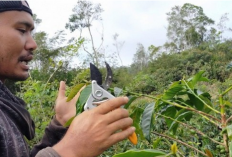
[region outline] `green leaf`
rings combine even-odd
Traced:
[[[79,90],[86,84],[83,83],[79,84],[73,87],[70,92],[66,101],[68,102],[69,101],[73,99],[74,96],[75,98],[75,96],[79,91]]]
[[[175,119],[175,117],[177,113],[176,107],[172,106],[169,106],[165,109],[167,110],[165,110],[161,113],[164,114],[164,115],[172,118]],[[170,127],[173,121],[174,120],[169,119],[170,118],[165,118],[167,126]]]
[[[142,140],[145,139],[143,133],[143,132],[140,125],[141,117],[143,113],[144,110],[141,108],[136,108],[132,113],[130,116],[133,120],[133,126],[135,126],[136,130],[136,132],[140,137]]]
[[[173,121],[170,127],[169,126],[169,130],[172,130],[175,135],[176,131],[176,130],[179,124],[179,122],[176,122],[179,121],[181,121],[187,117],[188,118],[190,116],[192,116],[192,112],[190,111],[185,112],[182,110],[178,112],[182,112],[180,113],[178,113],[176,118],[174,119],[178,120],[176,121]]]
[[[229,144],[229,153],[232,154],[232,141],[230,141]]]
[[[165,92],[163,96],[164,101],[165,100],[169,100],[173,98],[177,93],[184,89],[183,86],[184,85],[179,84],[179,80],[178,82],[174,82],[168,90],[166,91]]]
[[[223,101],[226,106],[232,107],[232,103],[228,101]]]
[[[121,96],[119,95],[121,94],[123,90],[121,88],[115,87],[114,88],[114,93],[115,97]]]
[[[133,101],[137,99],[137,97],[133,96],[131,97],[129,97],[129,99],[128,103],[124,105],[124,108],[127,109],[128,109],[128,108],[131,104]]]
[[[191,93],[188,94],[189,100],[186,101],[187,104],[191,106],[196,108],[198,110],[203,111],[207,113],[211,111],[212,110],[208,108],[205,104],[210,105],[208,106],[212,106],[211,97],[209,93],[202,93],[198,91],[197,92],[196,94],[201,94],[197,96],[199,97],[197,97]]]
[[[229,125],[226,127],[228,136],[230,141],[232,141],[232,125]]]
[[[204,103],[197,98],[197,97],[190,93],[188,95],[189,99],[190,100],[186,101],[186,103],[193,107],[195,106],[197,110],[203,111],[204,107]]]
[[[158,146],[161,140],[161,138],[157,138],[154,142],[153,140],[153,149],[156,149]]]
[[[81,114],[79,113],[83,112],[84,108],[84,106],[86,102],[92,91],[92,86],[91,84],[87,86],[81,91],[81,92],[76,104],[76,115]]]
[[[161,151],[157,150],[147,149],[143,150],[129,150],[123,153],[117,154],[112,157],[154,157],[162,155],[165,155],[165,153]]]
[[[71,118],[64,124],[64,128],[65,127],[71,126],[70,125],[75,117],[75,116]]]
[[[146,139],[150,142],[150,134],[152,126],[153,116],[155,103],[150,103],[152,104],[148,104],[143,113],[142,118],[141,124],[144,135]]]
[[[192,88],[193,89],[196,84],[201,81],[209,82],[207,81],[210,81],[206,78],[201,75],[203,75],[205,71],[199,71],[198,73],[189,79],[187,80],[191,82],[189,85],[191,89]]]

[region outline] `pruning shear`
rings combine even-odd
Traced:
[[[107,72],[105,80],[105,81],[102,85],[102,75],[97,67],[91,63],[90,64],[90,69],[92,84],[92,91],[84,107],[84,110],[88,110],[96,107],[106,100],[114,98],[114,96],[110,93],[107,90],[112,82],[112,71],[108,63],[106,62],[105,61]]]
[[[91,63],[90,64],[90,69],[92,84],[92,91],[85,105],[84,106],[84,110],[89,110],[96,107],[105,101],[109,99],[115,98],[112,94],[107,91],[107,90],[111,84],[112,83],[113,75],[111,68],[107,62],[105,62],[107,72],[104,84],[103,82],[102,84],[102,75],[97,67]],[[134,133],[130,136],[128,138],[135,146],[137,143],[137,136],[134,131]]]

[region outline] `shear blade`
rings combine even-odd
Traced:
[[[105,80],[103,87],[106,91],[110,86],[112,82],[113,78],[113,75],[112,70],[108,63],[106,62],[105,61],[107,72]]]
[[[95,80],[96,81],[98,85],[102,85],[102,75],[99,70],[94,64],[90,63],[90,70],[91,76],[91,80]]]

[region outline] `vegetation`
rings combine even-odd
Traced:
[[[115,96],[126,95],[130,98],[130,102],[125,106],[129,111],[131,116],[134,120],[134,124],[138,138],[138,145],[133,145],[127,140],[121,142],[108,149],[100,157],[109,157],[113,156],[117,157],[144,156],[206,156],[210,157],[215,156],[225,157],[232,156],[232,132],[231,122],[232,112],[231,108],[232,96],[232,77],[231,72],[232,62],[232,40],[228,38],[222,38],[222,33],[232,29],[226,28],[225,23],[228,19],[226,14],[224,14],[218,24],[204,13],[203,8],[187,3],[182,6],[174,6],[167,14],[168,27],[167,30],[167,42],[161,46],[150,45],[147,51],[141,43],[138,44],[131,66],[114,66],[122,63],[119,52],[124,43],[117,41],[118,33],[114,37],[114,43],[117,52],[112,58],[108,58],[102,51],[102,44],[96,46],[91,32],[93,27],[92,22],[100,21],[103,10],[100,4],[94,4],[91,2],[83,0],[79,0],[74,8],[73,13],[65,27],[71,31],[87,29],[91,38],[83,38],[81,35],[75,39],[67,41],[63,31],[57,32],[54,37],[48,38],[47,32],[35,32],[34,37],[38,44],[38,48],[35,54],[35,58],[32,64],[31,76],[27,81],[13,84],[10,82],[7,83],[11,90],[27,102],[29,111],[36,124],[36,137],[33,141],[29,141],[31,145],[37,143],[41,138],[46,127],[54,113],[53,108],[58,89],[59,81],[65,80],[68,87],[67,97],[70,93],[70,89],[74,89],[78,90],[85,83],[89,81],[89,70],[87,66],[90,61],[101,69],[105,59],[113,67],[114,79],[110,90]],[[69,61],[74,57],[82,56],[80,49],[84,49],[85,57],[80,65],[71,66]],[[83,105],[85,99],[77,102],[78,112],[81,112],[80,106]],[[34,15],[37,27],[42,21]],[[91,92],[87,88],[84,92]]]

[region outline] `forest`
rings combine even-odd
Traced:
[[[78,37],[70,39],[67,45],[62,44],[65,39],[63,31],[58,32],[50,39],[45,31],[34,32],[33,36],[39,46],[34,54],[34,58],[31,64],[30,77],[26,81],[20,82],[7,81],[6,83],[13,93],[25,100],[28,105],[27,108],[31,114],[36,126],[36,137],[32,141],[28,141],[31,146],[39,142],[46,127],[54,114],[53,109],[60,81],[64,80],[68,86],[67,96],[74,90],[77,85],[90,83],[90,76],[89,63],[94,63],[105,76],[105,61],[109,64],[113,71],[113,82],[109,90],[115,96],[127,95],[130,99],[129,103],[125,105],[134,121],[138,141],[137,145],[133,145],[127,140],[120,142],[104,152],[100,157],[152,157],[156,156],[171,157],[199,156],[214,157],[232,157],[232,109],[232,73],[232,39],[223,37],[224,32],[232,33],[232,29],[225,26],[228,20],[228,13],[223,14],[218,23],[206,15],[202,7],[187,3],[182,6],[173,6],[166,15],[168,24],[166,35],[168,40],[163,46],[150,45],[147,50],[140,42],[133,57],[133,63],[129,66],[121,66],[121,57],[120,50],[123,46],[123,42],[117,41],[119,34],[114,34],[114,45],[116,50],[113,54],[107,55],[102,51],[102,45],[96,45],[94,41],[103,39],[97,39],[92,35],[93,21],[101,21],[101,14],[104,10],[101,5],[85,0],[78,0],[65,27],[69,32],[88,30],[89,38],[83,37],[81,33]],[[81,56],[83,61],[80,65],[70,65],[70,59]],[[43,21],[34,13],[35,27]]]

